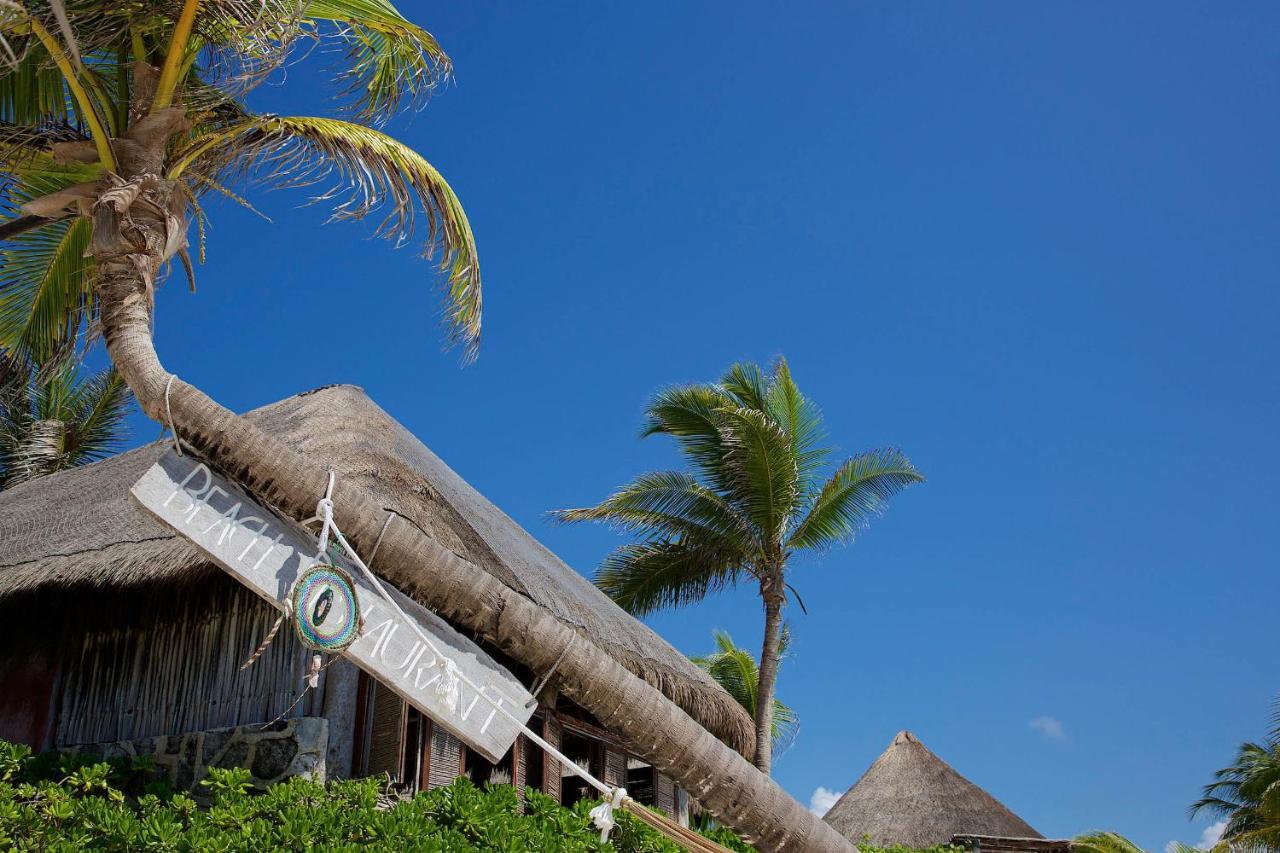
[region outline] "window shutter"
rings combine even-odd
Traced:
[[[371,776],[389,775],[395,781],[401,781],[404,754],[404,733],[407,715],[407,703],[392,691],[376,681],[371,681],[372,691],[372,711],[370,715],[370,732],[366,773]]]
[[[544,781],[543,792],[557,802],[561,802],[561,770],[559,762],[547,755],[544,759]],[[561,734],[560,724],[549,713],[544,725],[543,738],[550,744],[558,748],[561,746]]]
[[[431,752],[429,771],[428,788],[435,788],[450,785],[461,773],[462,742],[440,726],[433,726],[432,737],[430,746]]]

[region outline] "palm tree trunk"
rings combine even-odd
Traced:
[[[779,658],[782,621],[781,615],[784,599],[780,591],[782,587],[781,576],[776,576],[761,582],[761,594],[764,599],[765,619],[764,638],[760,661],[755,712],[756,743],[754,764],[764,775],[771,773],[772,745],[772,715]]]
[[[694,796],[705,809],[764,851],[855,851],[853,846],[646,682],[636,677],[592,643],[578,637],[555,669],[559,690],[620,736],[630,751],[648,761]],[[550,671],[563,647],[564,623],[409,523],[388,527],[378,551],[381,565],[404,567],[403,574],[388,576],[444,617],[539,673]],[[268,503],[297,520],[310,516],[327,483],[328,468],[282,444],[186,383],[175,379],[169,389],[168,407],[178,434],[202,457]],[[95,234],[102,333],[111,358],[143,410],[154,419],[167,424],[166,387],[171,377],[158,360],[151,333],[151,277],[157,271],[165,240],[158,220],[147,224],[147,256],[126,238]],[[354,546],[366,552],[377,538],[388,515],[385,502],[348,484],[337,490],[335,518]],[[164,210],[164,199],[151,199]],[[133,215],[137,225],[145,212]]]

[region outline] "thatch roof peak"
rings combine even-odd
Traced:
[[[876,846],[894,846],[926,847],[948,843],[956,835],[983,835],[1039,839],[1043,836],[985,791],[964,777],[931,751],[911,731],[903,730],[851,788],[828,811],[824,819],[849,839],[858,842],[866,839]]]
[[[268,433],[335,470],[342,481],[354,483],[383,500],[446,547],[580,631],[628,669],[667,695],[707,729],[749,755],[755,742],[752,719],[722,688],[648,627],[625,612],[473,488],[356,386],[336,385],[316,389],[250,412],[246,417]],[[130,487],[171,446],[165,440],[99,462],[25,483],[0,494],[0,600],[26,592],[136,588],[152,584],[194,584],[224,576],[187,543],[139,507],[129,496]],[[389,565],[378,570],[408,595],[432,580]]]

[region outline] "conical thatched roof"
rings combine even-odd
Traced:
[[[845,793],[827,813],[824,819],[849,839],[858,842],[865,837],[878,846],[904,845],[912,847],[924,847],[947,843],[956,835],[981,835],[1038,839],[1044,837],[986,792],[962,776],[922,744],[911,732],[902,731],[849,791]]]
[[[488,501],[355,386],[330,386],[259,409],[246,416],[260,427],[339,472],[338,500],[343,482],[356,483],[397,510],[449,548],[583,632],[619,662],[663,692],[709,730],[749,755],[754,743],[752,721],[741,707],[703,672],[642,623],[630,616]],[[170,446],[159,442],[102,462],[25,483],[0,495],[0,599],[44,588],[124,588],[160,582],[196,583],[220,572],[177,535],[137,506],[128,494],[132,485]],[[379,572],[408,592],[430,578],[406,577],[394,567],[378,567]]]

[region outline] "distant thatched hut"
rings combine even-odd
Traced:
[[[213,565],[186,541],[141,509],[129,496],[130,487],[168,448],[159,442],[93,465],[23,484],[0,495],[0,622],[8,631],[0,662],[0,737],[42,748],[90,748],[107,753],[151,752],[186,785],[199,778],[206,766],[240,764],[265,781],[300,772],[343,776],[387,773],[410,789],[445,784],[460,775],[528,784],[568,803],[582,794],[581,784],[521,737],[499,765],[491,765],[374,680],[344,661],[326,670],[319,688],[297,703],[308,652],[285,630],[253,667],[237,670],[274,622],[276,612]],[[356,388],[336,386],[288,399],[247,415],[259,426],[337,471],[340,483],[355,483],[394,496],[398,513],[506,585],[550,611],[671,698],[707,729],[749,755],[753,742],[751,719],[708,676],[640,622],[629,616],[490,503]],[[531,726],[610,784],[624,784],[634,797],[677,813],[684,798],[669,780],[632,755],[585,711],[544,690]],[[431,578],[384,572],[409,595]],[[533,680],[519,662],[484,649],[529,686]],[[263,732],[258,727],[283,714],[285,721]]]
[[[828,811],[824,819],[849,839],[859,841],[865,838],[877,846],[903,845],[921,847],[952,843],[989,850],[1029,853],[1067,853],[1069,842],[1048,840],[984,790],[969,781],[923,745],[911,732],[902,731],[863,775]]]

